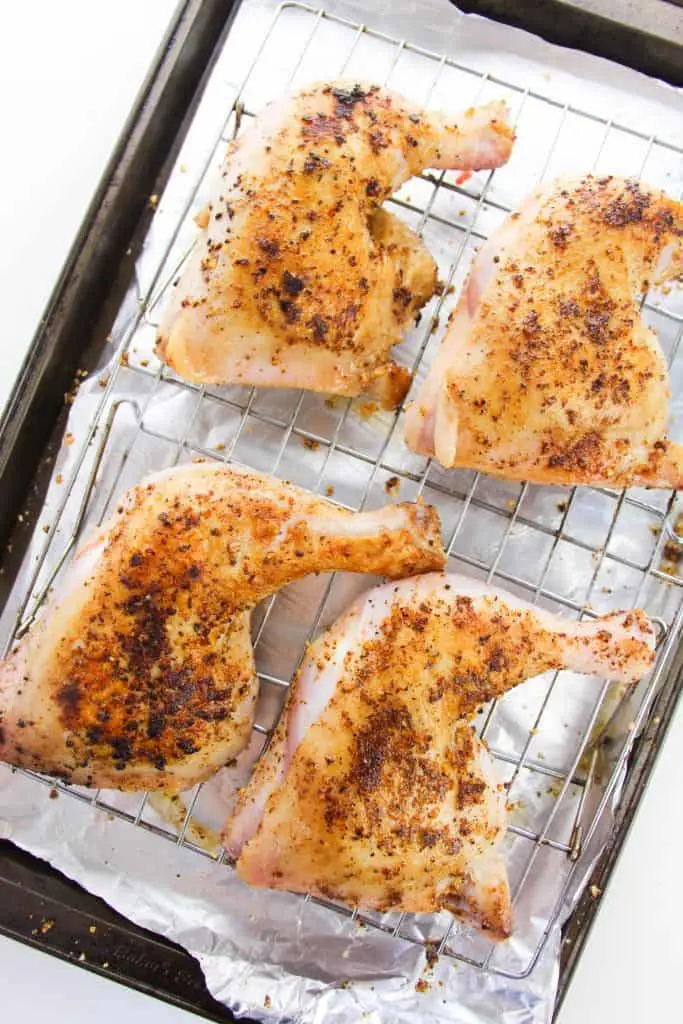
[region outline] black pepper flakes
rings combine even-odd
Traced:
[[[285,269],[283,275],[283,287],[286,293],[291,296],[298,296],[304,288],[304,281],[300,278],[291,273]]]
[[[264,237],[258,237],[257,243],[262,252],[267,256],[274,259],[278,258],[280,255],[280,244],[277,240]]]
[[[311,319],[310,323],[315,339],[320,342],[324,342],[329,330],[329,326],[323,317],[316,313]]]

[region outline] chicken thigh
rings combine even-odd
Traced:
[[[683,205],[636,181],[588,176],[579,181],[545,184],[493,235],[478,255],[436,361],[406,420],[406,442],[415,452],[435,456],[445,467],[462,466],[536,483],[679,487],[683,485],[683,448],[666,437],[669,390],[667,366],[654,333],[641,318],[636,300],[650,285],[683,273]]]
[[[193,464],[159,473],[132,489],[122,501],[116,515],[81,548],[47,610],[0,667],[0,759],[88,786],[178,791],[206,777],[241,750],[249,740],[257,689],[249,629],[249,612],[259,600],[291,581],[318,570],[368,571],[394,577],[444,566],[444,557],[435,510],[419,504],[403,504],[357,514],[269,477],[215,464]]]
[[[293,683],[274,737],[223,832],[226,850],[237,859],[237,872],[248,884],[316,894],[362,908],[430,912],[445,908],[469,920],[497,940],[509,935],[511,926],[507,874],[499,846],[506,827],[506,795],[486,747],[468,724],[482,704],[548,669],[566,668],[628,683],[640,679],[653,664],[654,633],[647,617],[640,611],[619,612],[590,622],[566,621],[483,584],[456,575],[430,574],[373,588],[311,646]]]
[[[201,216],[202,233],[158,329],[157,353],[180,375],[195,382],[302,388],[351,396],[371,391],[389,408],[398,404],[410,386],[410,371],[388,360],[389,351],[436,287],[436,266],[416,234],[379,205],[408,179],[426,167],[467,169],[494,168],[506,162],[514,139],[502,102],[467,110],[452,118],[423,110],[380,87],[343,83],[314,85],[269,105],[229,148],[212,199]]]

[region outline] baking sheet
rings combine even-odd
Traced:
[[[676,509],[671,493],[523,487],[461,471],[445,472],[403,448],[401,421],[366,406],[300,393],[188,388],[163,371],[151,353],[155,326],[165,294],[194,238],[191,213],[200,208],[236,119],[227,115],[256,55],[242,93],[244,120],[285,87],[337,73],[383,81],[418,100],[447,110],[503,95],[517,118],[519,139],[509,167],[456,186],[453,175],[414,180],[402,189],[393,208],[422,233],[439,264],[446,288],[399,350],[399,360],[418,363],[418,383],[435,352],[475,247],[539,178],[594,169],[638,174],[680,195],[682,155],[658,139],[680,143],[681,102],[677,92],[578,54],[574,66],[590,72],[591,84],[568,75],[568,55],[513,31],[458,15],[443,1],[391,10],[392,32],[453,57],[457,66],[295,5],[285,7],[264,43],[273,15],[269,5],[244,5],[163,196],[149,198],[158,211],[136,268],[136,279],[112,334],[113,361],[76,398],[52,488],[17,585],[2,620],[3,636],[10,632],[29,588],[37,600],[76,532],[101,519],[121,491],[150,469],[199,456],[245,462],[356,507],[375,507],[390,500],[384,485],[398,475],[400,501],[421,495],[441,511],[451,568],[492,581],[569,617],[639,604],[671,627],[661,648],[660,674],[680,624],[680,584],[659,569]],[[0,769],[1,834],[47,859],[137,922],[177,940],[199,958],[212,993],[234,1009],[276,1020],[407,1020],[420,1014],[448,1021],[548,1021],[556,983],[560,908],[566,909],[609,827],[608,811],[620,785],[628,749],[656,684],[656,675],[645,682],[612,722],[613,740],[591,759],[583,750],[623,695],[597,681],[563,673],[529,682],[485,714],[479,724],[498,759],[501,776],[510,782],[511,826],[506,852],[516,898],[514,938],[497,949],[448,917],[350,920],[299,897],[248,891],[225,864],[215,863],[211,835],[195,825],[217,826],[246,767],[246,759],[174,808],[138,796],[53,789],[23,774]],[[258,752],[309,634],[333,619],[369,579],[338,576],[313,578],[288,588],[253,616],[262,693],[251,756]],[[683,304],[674,294],[648,297],[645,315],[656,328],[673,365],[673,430],[677,431]],[[441,953],[429,968],[422,947],[407,941],[427,938]],[[384,11],[365,7],[364,19],[382,30]],[[401,939],[377,930],[400,928]]]

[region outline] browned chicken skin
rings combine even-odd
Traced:
[[[590,177],[542,186],[488,241],[476,259],[438,357],[406,420],[406,442],[414,451],[435,456],[445,467],[466,466],[513,479],[526,479],[537,483],[680,487],[683,483],[683,448],[667,438],[669,385],[667,367],[655,335],[640,318],[637,297],[655,281],[680,276],[683,271],[683,205],[634,180]]]
[[[298,387],[345,395],[374,392],[387,407],[396,406],[410,386],[410,371],[387,360],[389,351],[436,288],[436,266],[416,234],[379,205],[406,180],[426,167],[470,169],[497,167],[508,159],[513,139],[504,103],[463,111],[452,119],[417,108],[396,95],[375,86],[339,82],[311,86],[269,105],[229,148],[213,198],[201,217],[202,235],[184,271],[159,329],[157,353],[184,378],[203,383],[237,383],[276,387]]]
[[[365,594],[312,645],[292,686],[272,743],[256,769],[223,833],[226,850],[237,858],[237,871],[248,884],[317,894],[363,908],[430,913],[447,907],[498,939],[510,934],[511,920],[507,873],[499,847],[506,828],[506,794],[487,749],[468,724],[482,704],[547,669],[567,668],[629,683],[642,677],[653,664],[654,631],[641,611],[619,612],[588,623],[565,620],[479,582],[454,575],[430,574],[379,586]]]
[[[257,688],[249,630],[249,612],[260,599],[311,571],[340,569],[398,576],[444,565],[437,514],[429,506],[404,504],[357,514],[270,477],[214,464],[195,464],[160,473],[129,491],[115,516],[82,547],[49,607],[0,668],[0,759],[85,785],[131,789],[181,790],[206,777],[241,750],[249,740]]]

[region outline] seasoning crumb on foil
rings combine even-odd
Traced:
[[[374,416],[379,411],[379,404],[373,401],[362,401],[357,406],[357,411],[361,418],[367,420]]]
[[[683,558],[683,513],[679,513],[672,528],[674,537],[667,539],[663,545],[661,561],[660,567],[662,572],[672,576],[680,576],[681,561]],[[652,527],[653,533],[655,529],[659,532],[660,527]]]
[[[427,942],[425,945],[425,955],[428,967],[432,969],[439,963],[438,944],[434,942]]]

